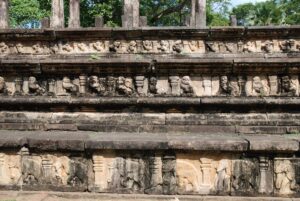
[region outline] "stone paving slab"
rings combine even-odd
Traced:
[[[69,131],[60,132],[56,131],[6,131],[2,130],[0,133],[0,148],[19,148],[25,146],[25,145],[32,149],[53,151],[58,150],[76,151],[108,149],[125,150],[165,150],[169,149],[176,150],[207,151],[230,151],[234,152],[255,151],[286,152],[295,152],[299,151],[300,136],[296,135],[246,135],[228,134],[206,133],[197,134],[175,133],[137,133],[119,132],[113,133],[105,132],[85,132],[79,131],[75,132]]]
[[[98,200],[105,201],[299,201],[299,198],[284,198],[262,197],[241,197],[219,196],[218,197],[212,196],[183,196],[173,195],[169,196],[149,195],[138,195],[106,194],[82,193],[71,193],[49,192],[28,192],[6,191],[0,191],[0,201],[74,201],[72,200],[81,201],[100,201]]]

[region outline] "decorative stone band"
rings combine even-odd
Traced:
[[[296,196],[299,192],[299,158],[290,157],[289,153],[296,153],[299,149],[299,141],[277,136],[270,138],[241,136],[195,135],[178,136],[170,135],[157,135],[153,134],[145,136],[121,133],[115,135],[100,133],[89,134],[85,133],[46,133],[22,132],[0,133],[2,151],[0,155],[0,177],[1,189],[42,190],[75,191],[109,192],[118,193],[166,194],[255,195]],[[28,148],[23,147],[18,153],[15,149],[26,144]],[[3,150],[14,147],[11,151],[3,151]],[[271,151],[271,156],[267,153]]]
[[[43,77],[38,79],[34,76],[26,77],[0,77],[0,94],[4,96],[49,96],[53,97],[66,96],[80,97],[79,96],[93,97],[97,96],[102,97],[119,97],[123,96],[128,97],[201,97],[231,96],[236,97],[256,97],[281,96],[298,97],[300,88],[298,75],[278,75],[236,76],[232,75],[214,76],[181,76],[172,76],[166,77],[148,73],[147,76],[107,76],[89,75],[56,77]]]
[[[278,53],[293,53],[300,52],[300,40],[290,39],[257,40],[235,41],[215,41],[193,40],[117,40],[113,41],[109,40],[89,40],[85,41],[77,41],[39,42],[21,41],[23,42],[7,41],[0,41],[0,56],[12,54],[37,55],[64,54],[92,54],[93,58],[98,56],[93,54],[105,54],[109,53],[128,54],[194,54],[220,53],[227,54],[238,54],[263,53],[267,54]]]

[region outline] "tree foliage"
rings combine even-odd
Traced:
[[[291,25],[300,23],[300,0],[271,0],[254,4],[250,3],[240,5],[232,9],[232,14],[236,14],[238,21],[238,25],[252,26],[256,25],[259,26],[266,25],[264,26],[271,25],[283,25],[287,24]]]
[[[250,3],[237,6],[230,12],[230,0],[207,0],[207,22],[208,26],[224,26],[229,25],[229,15],[233,14],[237,15],[239,25],[248,25],[246,26],[257,25],[284,24],[300,24],[300,0],[271,0],[264,2],[254,4]],[[149,26],[183,26],[189,18],[191,4],[191,0],[140,0],[141,4],[140,11],[142,16],[147,16]],[[42,18],[51,16],[51,0],[10,0],[10,19],[12,27],[20,27],[35,28],[39,26],[39,22]],[[122,0],[81,0],[81,25],[84,27],[90,27],[94,26],[94,18],[97,16],[103,16],[106,26],[121,26],[122,6]],[[69,0],[65,0],[65,20],[67,24],[69,15],[68,4]]]

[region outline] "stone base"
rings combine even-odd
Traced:
[[[100,201],[98,200],[105,201],[299,201],[299,198],[284,198],[262,197],[241,197],[219,196],[218,197],[212,196],[159,196],[139,195],[109,194],[80,193],[70,193],[48,192],[32,192],[10,191],[2,191],[0,194],[0,200],[19,201],[80,201]]]

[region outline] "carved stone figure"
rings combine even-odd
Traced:
[[[225,43],[226,51],[230,53],[236,53],[237,51],[237,45],[234,43]]]
[[[146,40],[142,42],[143,48],[145,52],[149,52],[153,50],[153,42],[148,40]]]
[[[158,48],[161,52],[165,53],[169,53],[170,51],[170,45],[169,41],[163,40],[161,41],[160,42],[160,46]]]
[[[194,89],[192,85],[192,82],[189,76],[184,76],[181,80],[180,86],[181,90],[181,95],[186,96],[194,96],[195,94]]]
[[[252,96],[265,96],[267,92],[264,85],[263,84],[261,78],[258,76],[254,76],[256,77],[253,77],[252,87],[253,89]]]
[[[75,93],[78,91],[78,88],[75,84],[74,85],[68,77],[64,77],[63,79],[62,86],[64,90],[65,88],[66,92],[74,94]]]
[[[274,163],[275,183],[275,187],[279,194],[284,195],[286,195],[293,194],[296,187],[295,178],[295,171],[292,164],[290,160],[275,160]]]
[[[92,93],[99,94],[104,94],[105,90],[106,90],[104,84],[102,83],[100,83],[100,81],[98,77],[99,76],[90,76],[88,80],[89,86],[92,92]]]
[[[217,42],[206,42],[207,50],[210,52],[218,53],[220,51],[219,47],[219,43]]]
[[[124,95],[128,96],[133,95],[134,91],[134,89],[133,80],[130,78],[126,78],[121,76],[121,77],[118,78],[117,83],[117,89],[120,95]]]
[[[280,49],[284,52],[296,52],[297,50],[297,45],[295,40],[293,39],[289,39],[291,40],[286,40],[279,43]]]
[[[0,45],[0,53],[9,53],[9,49],[8,45],[5,44],[7,43],[1,42]]]
[[[42,53],[43,53],[43,46],[42,48],[40,43],[38,43],[32,46],[33,53],[37,54]]]
[[[245,52],[252,53],[257,52],[256,43],[251,41],[248,41],[244,46],[243,51]]]
[[[15,47],[16,47],[17,53],[20,54],[26,53],[25,49],[23,45],[24,44],[18,43],[17,43]]]
[[[232,89],[229,83],[228,77],[226,76],[221,76],[220,79],[220,95],[231,95]]]
[[[90,44],[92,48],[93,49],[97,51],[98,52],[104,52],[105,50],[105,43],[101,41],[98,41]]]
[[[295,96],[297,92],[297,87],[295,83],[293,83],[289,76],[283,76],[281,79],[281,84],[282,92],[281,94],[285,96]]]
[[[47,91],[39,85],[35,77],[31,76],[30,78],[29,76],[28,82],[28,86],[29,92],[30,94],[41,95],[45,93]]]
[[[216,170],[217,176],[216,175],[215,186],[215,190],[218,192],[229,192],[230,190],[230,181],[231,177],[230,170],[231,169],[229,160],[228,160],[225,159],[220,161],[218,166]]]
[[[274,49],[274,45],[273,41],[265,41],[265,42],[262,46],[262,50],[263,50],[268,53],[272,53]]]
[[[162,169],[163,189],[162,189],[164,194],[176,194],[176,159],[174,154],[170,153],[171,154],[165,154],[162,159],[162,163],[163,163]]]
[[[149,80],[149,93],[153,95],[157,94],[157,78],[155,77],[150,77]]]
[[[7,89],[5,81],[6,80],[2,77],[0,77],[0,94],[5,94],[3,95],[7,94]]]
[[[127,48],[124,42],[118,41],[114,41],[112,45],[110,45],[110,49],[112,52],[121,53],[127,53],[127,51],[128,53]]]
[[[183,46],[182,41],[178,40],[179,41],[175,41],[173,47],[173,51],[178,52],[176,53],[181,53],[183,50]]]
[[[77,44],[77,49],[82,52],[87,52],[88,48],[87,50],[87,45],[86,44],[81,42],[82,43],[77,43],[76,46]]]
[[[68,43],[67,43],[63,45],[62,46],[61,48],[63,53],[69,53],[73,51],[73,47]]]
[[[257,160],[247,159],[241,159],[239,160],[234,160],[233,162],[232,175],[232,191],[233,195],[249,194],[250,193],[254,194],[257,192],[258,186],[257,179],[258,181],[259,169],[259,165]]]
[[[137,42],[135,41],[130,41],[130,43],[128,45],[128,52],[131,53],[136,53],[137,51]]]

